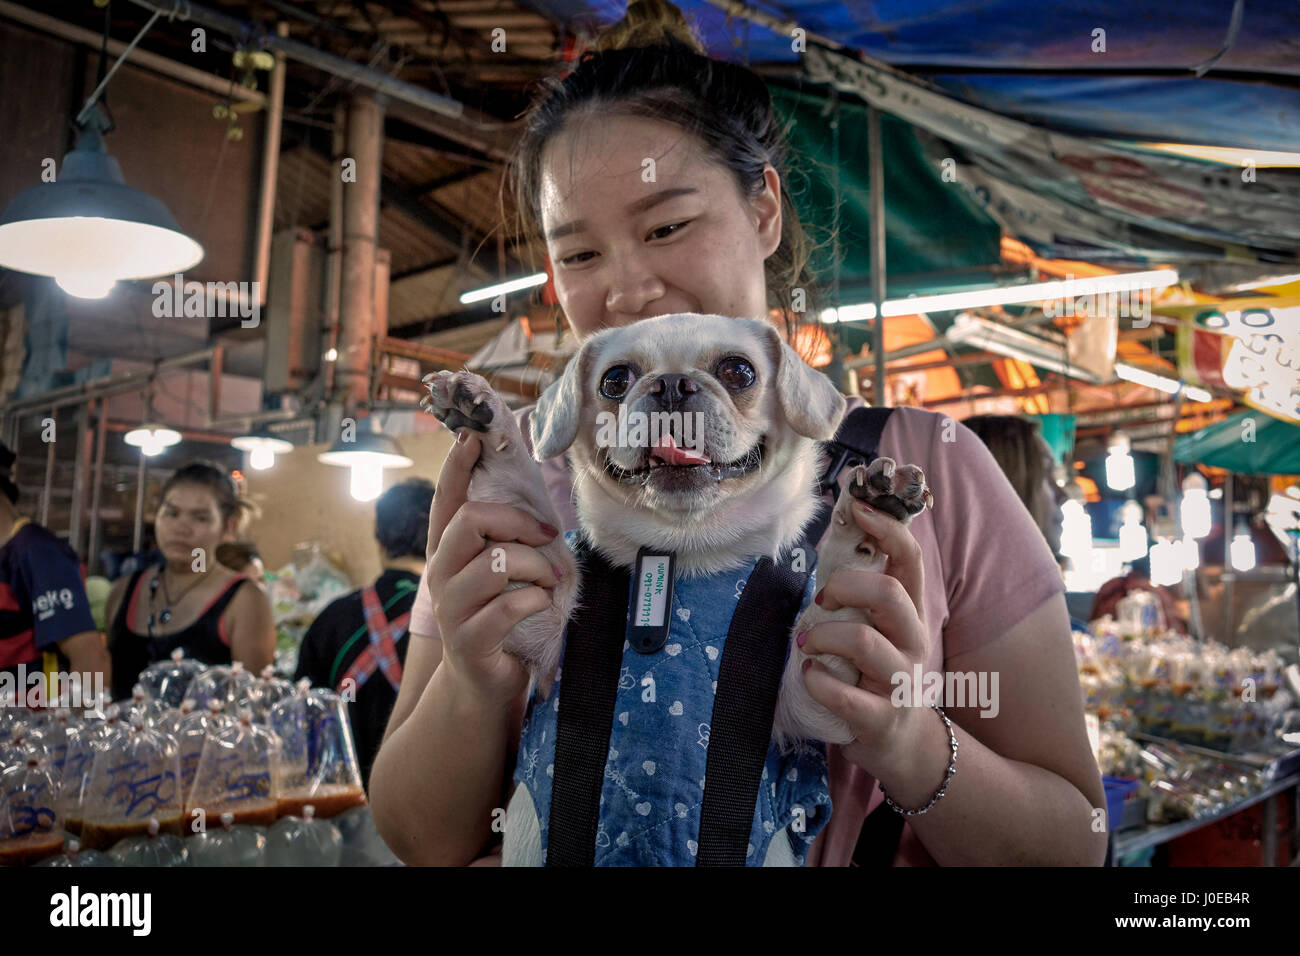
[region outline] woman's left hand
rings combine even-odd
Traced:
[[[825,622],[807,631],[802,649],[808,655],[828,653],[848,659],[862,674],[856,686],[836,678],[812,656],[803,677],[810,696],[849,724],[856,740],[841,749],[846,758],[878,778],[904,764],[924,732],[928,708],[893,705],[894,674],[905,673],[910,683],[916,663],[925,671],[929,654],[929,640],[923,621],[924,570],[920,548],[908,527],[893,517],[858,500],[851,509],[858,526],[877,541],[881,551],[888,556],[887,571],[880,573],[842,569],[831,574],[817,598],[826,611],[848,606],[863,609],[871,625],[840,622]]]

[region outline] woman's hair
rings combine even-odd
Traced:
[[[253,561],[261,557],[254,544],[246,541],[233,541],[220,543],[215,551],[217,561],[224,566],[234,571],[242,571]]]
[[[751,201],[764,191],[764,165],[771,165],[781,177],[782,240],[776,251],[764,261],[769,298],[786,310],[787,328],[793,316],[792,289],[803,288],[806,312],[815,312],[821,299],[808,263],[813,246],[802,225],[790,194],[787,172],[787,143],[763,79],[744,67],[709,58],[679,9],[668,0],[630,0],[624,19],[598,36],[566,76],[547,78],[525,115],[524,131],[516,145],[500,193],[502,221],[506,221],[505,185],[509,179],[516,206],[516,232],[533,251],[535,245],[543,247],[540,208],[541,159],[546,145],[573,117],[621,115],[642,117],[670,123],[697,137],[713,160],[730,170],[742,196]]]
[[[16,504],[19,496],[19,488],[12,479],[11,474],[16,457],[15,453],[5,444],[0,441],[0,492],[9,500],[10,504]]]
[[[435,489],[434,485],[426,479],[411,478],[397,484],[387,490],[376,500],[375,537],[390,558],[413,557],[424,558],[426,554],[430,511]]]
[[[254,503],[240,494],[233,480],[226,471],[212,463],[204,461],[195,461],[179,468],[163,485],[160,494],[160,500],[165,500],[171,489],[180,485],[195,485],[207,489],[214,495],[223,524],[233,516],[238,516],[236,533],[242,533],[249,520],[258,516],[261,512]]]
[[[1037,423],[1014,416],[982,415],[965,419],[963,423],[975,433],[987,447],[1016,492],[1040,527],[1050,511],[1050,503],[1044,500],[1044,484],[1048,476],[1044,466],[1042,447],[1038,440],[1039,427]]]

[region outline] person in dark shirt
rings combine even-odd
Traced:
[[[407,648],[410,612],[424,570],[430,509],[435,486],[425,479],[410,479],[392,487],[377,499],[375,531],[383,572],[371,585],[338,598],[322,611],[303,637],[295,680],[307,677],[313,685],[336,691],[349,702],[348,711],[364,783],[368,789],[370,771],[397,696]]]
[[[15,507],[20,492],[10,476],[15,454],[0,442],[0,672],[8,673],[21,700],[35,688],[31,676],[46,670],[88,675],[92,686],[106,686],[110,663],[104,640],[94,622],[84,585],[83,570],[75,552],[49,530],[18,514]],[[24,686],[16,686],[20,674]]]

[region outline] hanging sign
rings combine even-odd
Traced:
[[[1300,421],[1300,308],[1225,310],[1215,308],[1198,312],[1191,325],[1180,325],[1177,332],[1180,373],[1188,381],[1227,388],[1242,392],[1242,400],[1248,405],[1287,421]]]

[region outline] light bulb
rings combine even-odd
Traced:
[[[370,460],[353,464],[350,469],[350,493],[355,500],[365,502],[375,500],[383,491],[383,467],[381,462],[376,460]]]
[[[253,470],[266,470],[274,466],[275,454],[271,448],[264,446],[257,446],[250,453],[250,465]]]
[[[99,273],[78,272],[61,275],[55,277],[57,285],[70,295],[80,298],[91,299],[100,299],[106,297],[113,288],[115,281],[113,277]]]
[[[1199,566],[1199,550],[1196,540],[1190,536],[1186,536],[1176,543],[1180,556],[1180,564],[1185,571],[1195,571]]]
[[[1106,461],[1106,477],[1108,486],[1115,491],[1125,491],[1133,488],[1136,482],[1134,460],[1128,449],[1128,444],[1126,440],[1121,444],[1111,445]]]
[[[1153,584],[1160,586],[1171,586],[1180,583],[1183,570],[1180,549],[1167,538],[1161,538],[1150,550],[1150,579]]]
[[[1090,566],[1093,543],[1091,520],[1082,503],[1071,499],[1062,504],[1063,519],[1060,551],[1073,560],[1076,567],[1082,569]]]
[[[1251,536],[1245,532],[1238,532],[1234,537],[1230,547],[1231,563],[1234,569],[1240,572],[1250,571],[1256,566],[1256,552]]]
[[[1120,560],[1130,562],[1145,557],[1148,551],[1147,532],[1141,520],[1142,514],[1140,506],[1135,501],[1129,501],[1122,508],[1123,522],[1119,534]]]

